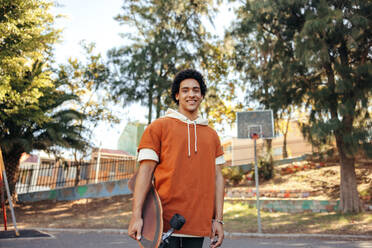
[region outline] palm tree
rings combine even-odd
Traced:
[[[37,61],[33,65],[31,69],[27,71],[20,77],[15,76],[12,80],[10,85],[13,92],[21,93],[24,91],[35,90],[35,95],[38,94],[37,100],[16,102],[15,98],[9,97],[0,102],[0,146],[3,153],[3,157],[11,193],[13,194],[18,177],[19,165],[19,161],[23,152],[30,152],[35,149],[54,151],[63,148],[72,148],[83,149],[88,146],[88,143],[81,135],[83,127],[78,124],[81,119],[86,117],[74,109],[66,109],[66,103],[78,99],[73,95],[64,93],[64,82],[56,80],[53,81],[50,76],[50,71],[43,70],[43,63]]]

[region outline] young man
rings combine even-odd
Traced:
[[[141,215],[144,201],[154,176],[155,185],[161,200],[163,208],[164,231],[168,231],[170,218],[176,213],[180,214],[185,217],[186,222],[182,228],[173,234],[170,241],[169,248],[201,248],[205,236],[217,241],[212,243],[210,247],[215,248],[221,245],[224,237],[223,230],[223,210],[224,182],[220,168],[224,162],[223,153],[218,135],[212,128],[208,127],[208,122],[198,115],[198,108],[206,93],[206,86],[202,75],[196,70],[188,69],[180,72],[175,76],[172,87],[172,97],[178,106],[178,112],[174,110],[168,110],[165,116],[154,121],[147,127],[142,137],[138,148],[139,152],[138,159],[140,166],[137,177],[134,193],[133,212],[128,231],[129,236],[135,239],[140,239],[143,222]]]

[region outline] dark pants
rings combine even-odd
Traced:
[[[170,237],[169,242],[169,243],[164,245],[163,247],[166,248],[202,248],[204,239],[203,237],[199,238],[187,237]]]

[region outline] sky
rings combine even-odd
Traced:
[[[62,28],[63,29],[62,38],[62,42],[56,46],[56,58],[58,62],[64,62],[70,57],[77,57],[82,56],[82,50],[79,44],[81,40],[85,40],[88,42],[95,42],[97,51],[105,54],[110,48],[122,45],[123,40],[118,34],[125,31],[124,27],[120,26],[113,18],[120,12],[121,5],[123,0],[57,0],[57,4],[61,5],[54,9],[54,13],[57,14],[65,15],[65,18],[60,18],[57,22],[57,27]]]
[[[65,16],[65,17],[57,19],[56,24],[57,28],[63,29],[61,42],[55,46],[55,50],[56,62],[59,64],[66,63],[69,57],[81,59],[84,57],[83,50],[80,43],[83,39],[88,43],[94,42],[96,45],[96,52],[100,52],[104,57],[110,48],[123,46],[125,41],[118,34],[128,32],[128,27],[121,26],[118,22],[114,20],[114,17],[119,14],[123,0],[56,0],[59,5],[52,10],[52,14]],[[102,123],[95,129],[92,142],[97,146],[113,149],[117,149],[117,141],[127,122],[136,120],[147,123],[146,118],[147,109],[138,104],[134,104],[129,106],[121,106],[123,105],[112,106],[112,110],[121,120],[120,124],[111,125],[108,123]],[[224,28],[227,28],[232,18],[232,15],[227,7],[221,7],[221,14],[216,18],[215,27],[206,25],[210,32],[223,36]]]

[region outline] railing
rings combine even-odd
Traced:
[[[21,167],[18,181],[16,185],[16,190],[18,194],[31,192],[48,190],[58,188],[70,187],[108,181],[113,181],[130,178],[134,174],[136,167],[136,163],[135,159],[131,159],[127,160],[107,160],[100,163],[92,162],[94,163],[82,162],[64,162],[58,163],[50,162],[42,163],[39,165],[26,165]]]

